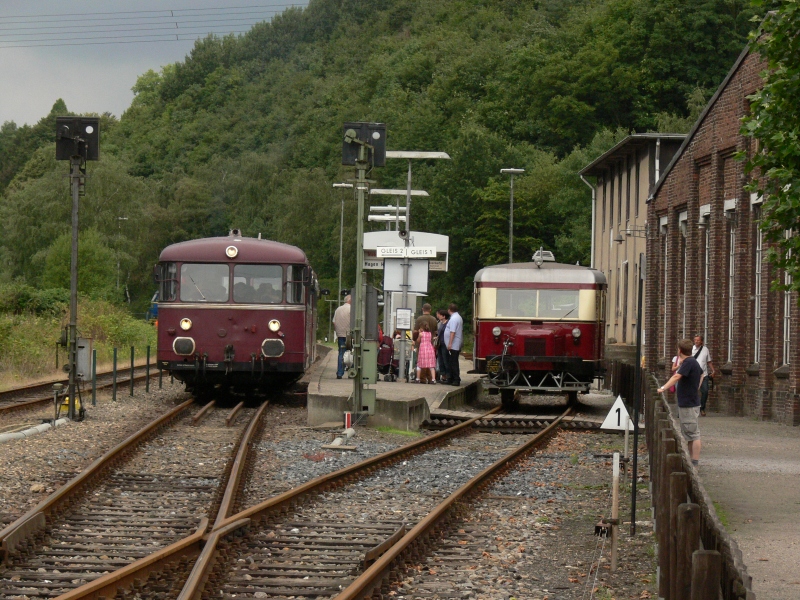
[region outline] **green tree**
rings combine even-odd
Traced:
[[[113,250],[108,247],[101,234],[96,229],[89,229],[80,233],[78,248],[78,292],[100,298],[114,296],[116,269],[116,256]],[[41,287],[70,289],[70,263],[72,238],[71,233],[64,233],[57,238],[47,250],[44,261],[44,267],[41,278]]]
[[[763,73],[764,86],[750,98],[751,114],[743,120],[743,133],[758,140],[758,151],[751,154],[746,170],[756,176],[748,188],[764,197],[761,227],[769,241],[775,245],[769,248],[769,258],[792,278],[789,286],[781,279],[775,282],[778,287],[800,290],[800,236],[798,230],[800,223],[800,115],[797,104],[800,93],[800,2],[796,0],[754,0],[755,5],[769,10],[759,30],[751,36],[751,50],[760,54],[767,62],[767,69]]]

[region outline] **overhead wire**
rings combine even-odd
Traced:
[[[0,49],[19,48],[145,43],[187,41],[206,35],[242,34],[247,32],[252,26],[270,19],[287,8],[307,5],[299,2],[283,2],[231,7],[216,7],[146,11],[122,11],[98,13],[0,16]],[[43,23],[60,23],[58,26],[43,25]]]

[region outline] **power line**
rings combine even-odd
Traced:
[[[0,46],[0,50],[4,49],[21,48],[44,47],[77,46],[99,45],[122,44],[149,43],[187,41],[195,40],[199,36],[195,35],[182,38],[179,36],[188,34],[176,34],[174,39],[152,40],[107,41],[68,43],[56,43],[52,44],[48,43],[24,45],[4,46]],[[229,31],[228,34],[237,34],[246,33],[250,30],[243,30],[239,31]]]
[[[83,35],[97,33],[104,33],[144,31],[154,31],[168,29],[180,29],[179,25],[188,25],[190,29],[193,24],[203,24],[216,23],[215,27],[222,27],[230,23],[238,23],[240,27],[242,22],[255,24],[266,20],[254,17],[237,19],[173,21],[169,23],[160,24],[138,23],[106,27],[99,29],[88,29],[78,32],[74,32],[75,35]],[[73,32],[57,27],[49,27],[44,29],[57,29],[53,32],[39,31],[20,33],[0,33],[0,38],[9,37],[36,36],[47,36],[69,34]],[[269,16],[273,16],[278,11],[273,11]],[[77,27],[99,27],[97,26],[74,26]],[[0,28],[0,32],[7,30]],[[140,28],[139,25],[145,26]]]
[[[127,35],[99,36],[80,38],[70,37],[72,38],[55,38],[36,40],[25,40],[26,43],[40,42],[56,42],[104,40],[111,39],[152,37],[157,38],[172,38],[178,35],[198,35],[219,33],[205,29],[192,31],[190,28],[189,30],[179,30],[179,33],[160,34],[152,33],[137,34]],[[0,44],[9,43],[0,40]],[[20,47],[18,46],[1,46],[4,47]],[[222,33],[229,33],[225,29]]]
[[[35,15],[20,15],[0,16],[0,20],[11,19],[34,19],[41,22],[41,18],[56,17],[78,17],[70,20],[82,20],[93,15],[112,15],[155,14],[164,13],[164,17],[171,16],[175,17],[175,13],[210,11],[223,11],[239,10],[255,8],[269,8],[298,6],[297,3],[279,3],[275,4],[265,4],[216,8],[214,7],[206,8],[170,9],[154,10],[130,11],[95,12],[89,13],[66,13]],[[117,17],[121,19],[142,18],[140,17]],[[107,19],[112,19],[116,17],[110,17]]]

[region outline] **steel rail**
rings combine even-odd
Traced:
[[[64,378],[62,379],[56,379],[15,387],[0,391],[0,397],[8,395],[33,392],[38,389],[43,392],[50,392],[53,385],[59,383],[66,385],[69,379]],[[101,377],[108,376],[113,374],[113,370],[96,372],[96,377]],[[146,368],[146,363],[135,364],[135,370]],[[125,371],[129,371],[129,367],[125,368],[118,368],[117,372],[122,373]],[[156,364],[150,364],[154,371],[158,370]]]
[[[299,486],[226,518],[218,519],[213,528],[212,534],[223,531],[227,534],[243,526],[259,519],[266,514],[298,500],[303,495],[319,492],[361,471],[369,471],[379,466],[384,466],[404,455],[417,450],[425,446],[437,444],[472,425],[478,419],[497,412],[500,408],[495,409],[449,429],[373,457],[331,473],[317,477]],[[221,533],[210,540],[204,549],[203,555],[198,560],[180,595],[178,600],[199,600],[213,567],[216,556],[216,544],[225,536]]]
[[[475,476],[448,497],[406,534],[402,539],[379,558],[354,581],[339,594],[333,600],[360,600],[370,597],[375,589],[383,584],[384,580],[389,577],[391,568],[396,560],[400,559],[405,551],[411,549],[412,545],[432,533],[434,529],[458,503],[467,499],[471,495],[512,466],[515,461],[540,444],[560,425],[562,419],[570,413],[571,407],[565,413],[526,443],[497,461]]]
[[[46,517],[58,508],[61,503],[65,502],[74,494],[78,493],[82,487],[103,470],[113,465],[116,460],[120,458],[148,435],[175,417],[193,403],[195,399],[189,399],[130,436],[94,461],[86,468],[64,485],[0,532],[0,561],[5,561],[6,557],[23,541],[33,537],[46,526]]]
[[[225,526],[218,526],[233,508],[245,469],[249,449],[268,404],[264,402],[252,418],[247,428],[240,439],[237,452],[232,465],[224,493],[212,532],[206,533],[209,523],[208,518],[204,517],[195,534],[174,543],[109,574],[74,589],[58,597],[58,600],[95,600],[100,597],[114,598],[118,590],[128,588],[136,580],[145,581],[150,573],[164,569],[168,565],[187,555],[196,560],[189,580],[195,572],[204,573],[212,568],[218,540],[231,532],[249,524],[250,519],[241,519],[230,522]],[[198,576],[197,582],[203,578]]]
[[[8,413],[28,407],[49,402],[53,402],[52,392],[49,396],[18,402],[8,401],[0,405],[0,414]],[[112,388],[114,382],[108,382],[96,385],[97,390]],[[118,377],[117,382],[118,386],[130,382],[130,376],[126,377]],[[147,378],[147,373],[134,375],[134,381],[139,382]],[[17,390],[8,390],[5,392],[1,392],[0,395],[9,394]],[[153,377],[152,372],[149,377]],[[23,388],[17,388],[18,391]],[[144,367],[136,367],[137,369]]]

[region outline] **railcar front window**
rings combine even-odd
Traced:
[[[535,318],[537,313],[537,290],[515,289],[498,289],[496,303],[496,317],[512,317]]]
[[[283,269],[281,265],[247,265],[239,264],[234,267],[234,277],[233,296],[234,302],[264,304],[278,304],[282,302],[283,276]]]
[[[578,318],[579,290],[539,290],[539,294],[538,311],[537,316],[540,318],[564,318],[570,316],[574,318]]]
[[[181,264],[180,299],[184,302],[227,302],[229,298],[229,267],[225,264]]]
[[[303,292],[304,288],[302,280],[304,267],[301,265],[289,265],[287,269],[286,298],[288,303],[302,304],[304,300]]]

